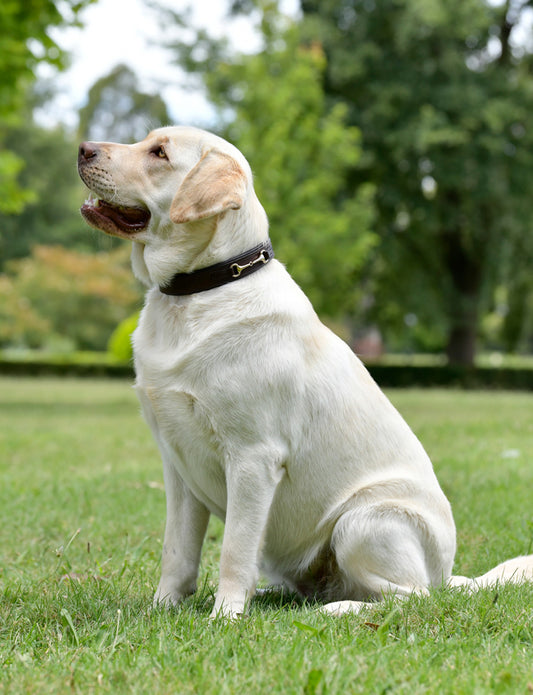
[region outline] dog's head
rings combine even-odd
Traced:
[[[82,215],[90,225],[109,234],[134,241],[133,265],[135,273],[147,284],[161,284],[176,272],[188,272],[239,253],[265,238],[267,225],[265,214],[254,193],[251,170],[244,156],[233,146],[221,138],[200,129],[185,127],[168,127],[153,131],[141,142],[130,145],[102,142],[84,142],[79,146],[78,169],[81,178],[96,197],[91,197],[81,208]]]

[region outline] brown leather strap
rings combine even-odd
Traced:
[[[253,248],[224,262],[218,263],[211,266],[188,273],[179,273],[173,276],[168,284],[159,288],[161,292],[167,295],[176,296],[188,295],[212,289],[248,276],[266,265],[274,256],[272,243],[268,240]]]

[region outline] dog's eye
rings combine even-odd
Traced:
[[[152,150],[151,153],[152,154],[157,157],[163,159],[168,159],[168,158],[165,151],[163,146],[159,145]]]

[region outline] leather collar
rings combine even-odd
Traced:
[[[251,249],[226,261],[188,273],[179,273],[173,276],[169,283],[159,287],[160,291],[166,295],[177,296],[188,295],[212,289],[248,276],[266,265],[274,256],[272,243],[268,240]]]

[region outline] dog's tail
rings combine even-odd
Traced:
[[[472,579],[460,576],[451,576],[447,583],[447,586],[466,586],[473,590],[509,583],[518,584],[525,582],[533,582],[533,555],[518,557],[505,561],[483,575],[479,577]]]

